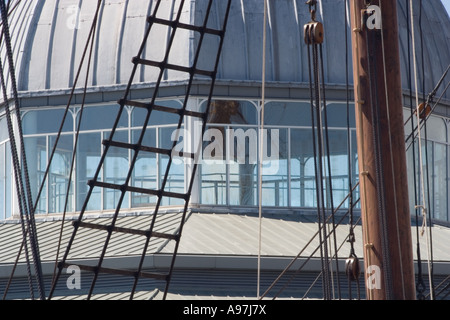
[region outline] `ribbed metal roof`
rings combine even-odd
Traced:
[[[69,259],[76,259],[78,260],[98,258],[105,241],[106,232],[97,230],[86,229],[80,228],[75,239],[73,246],[70,252]],[[58,244],[62,225],[62,221],[57,220],[51,221],[40,220],[37,224],[37,230],[41,260],[46,263],[50,263],[56,259]],[[14,262],[17,256],[22,239],[22,231],[19,223],[0,223],[0,266],[9,264]],[[121,234],[117,233],[112,237],[106,255],[109,258],[115,258],[135,256],[139,256],[142,252],[144,244],[144,237],[127,234]],[[172,234],[176,231],[179,225],[180,214],[176,212],[160,214],[155,225],[155,231]],[[149,228],[153,216],[149,214],[123,217],[118,222],[117,227],[130,228],[140,230],[145,230]],[[61,258],[66,248],[68,240],[72,233],[73,229],[71,221],[66,221],[64,224],[59,258]],[[150,242],[148,253],[150,254],[158,252],[165,244],[165,239],[153,238]],[[111,218],[106,218],[99,217],[88,219],[92,222],[101,225],[111,223]],[[22,251],[21,262],[25,261],[24,253]],[[5,275],[0,273],[0,277]]]
[[[239,257],[254,257],[258,256],[259,238],[259,221],[258,217],[232,214],[214,214],[192,213],[185,224],[178,252],[180,263],[195,263],[190,257],[208,257],[216,263],[223,263],[216,258],[222,256],[236,257],[236,263],[245,268],[245,259],[238,260]],[[303,216],[274,216],[262,218],[261,255],[267,257],[278,257],[283,261],[287,261],[303,250],[301,257],[320,257],[319,252],[314,252],[318,245],[318,237],[313,238],[318,229],[317,223]],[[84,260],[97,258],[106,236],[106,232],[80,228],[68,259]],[[20,223],[0,223],[0,266],[13,263],[17,255],[22,239]],[[41,258],[45,262],[53,262],[55,258],[61,225],[61,221],[38,221],[37,227]],[[113,234],[106,257],[111,258],[126,258],[139,256],[142,251],[143,237],[126,234]],[[450,253],[448,249],[448,239],[450,239],[450,228],[434,225],[432,230],[433,238],[433,252],[435,261],[450,262]],[[175,233],[181,213],[175,211],[163,214],[156,219],[155,232]],[[117,226],[143,230],[149,227],[152,215],[147,214],[118,218]],[[173,252],[173,242],[167,242],[161,239],[153,239],[150,244],[148,254],[159,254],[163,257]],[[336,228],[337,244],[344,244],[339,255],[344,258],[349,253],[349,248],[345,241],[349,230],[348,224],[344,223]],[[355,230],[356,238],[355,250],[358,256],[363,257],[361,227],[357,226]],[[61,254],[65,250],[68,239],[72,232],[71,224],[66,221],[61,246]],[[89,219],[100,224],[111,222],[109,217]],[[423,236],[420,240],[422,252],[426,252],[426,240]],[[416,243],[416,229],[412,226],[413,242]]]
[[[246,216],[231,214],[192,214],[184,228],[183,239],[180,243],[179,254],[186,254],[235,255],[257,255],[259,243],[259,219],[254,216]],[[313,254],[319,243],[318,236],[314,237],[319,227],[312,217],[275,217],[264,217],[261,222],[262,229],[261,234],[261,255],[266,256],[275,256],[294,257],[304,248],[301,257],[307,257],[311,255],[315,257],[321,257],[318,251]],[[450,262],[450,253],[448,249],[448,239],[450,239],[450,228],[433,224],[432,231],[434,261],[445,261]],[[345,257],[349,252],[349,246],[346,242],[349,230],[349,226],[346,222],[337,227],[336,234],[338,245],[344,244],[338,256]],[[355,231],[356,240],[355,247],[356,255],[363,257],[363,243],[361,226],[356,226]],[[420,247],[423,260],[427,251],[425,236],[419,236]],[[416,226],[412,226],[413,244],[417,242]],[[162,254],[172,250],[170,243],[161,250]],[[416,251],[413,258],[417,259]],[[335,221],[340,221],[338,216]],[[312,238],[315,239],[309,243]]]
[[[216,214],[192,213],[186,222],[178,253],[172,288],[169,299],[233,297],[235,298],[254,297],[256,278],[259,221],[258,217],[232,214]],[[320,271],[319,252],[313,253],[318,243],[317,237],[307,246],[319,227],[306,216],[291,215],[287,216],[267,216],[262,219],[262,257],[261,264],[263,289],[268,288],[280,273],[302,249],[299,261],[293,265],[287,276],[275,288],[281,288],[286,280],[312,255],[313,259],[306,263],[282,297],[301,297]],[[114,234],[111,246],[104,262],[104,266],[126,269],[137,267],[137,257],[141,254],[143,239],[129,235],[117,238]],[[12,222],[0,224],[0,293],[5,286],[22,239],[20,225]],[[55,259],[61,221],[38,221],[37,226],[44,272],[46,276],[46,283],[50,283]],[[434,225],[432,231],[434,271],[436,284],[448,276],[450,261],[450,253],[448,249],[448,240],[450,236],[450,228]],[[132,280],[127,277],[102,274],[95,292],[94,299],[128,299]],[[91,230],[83,235],[73,248],[69,257],[83,263],[96,261],[104,232],[97,233]],[[145,267],[155,270],[166,269],[170,263],[170,254],[173,248],[171,243],[156,241],[151,245]],[[9,299],[27,298],[28,289],[22,257],[10,291]],[[84,299],[90,284],[92,273],[82,275],[82,291],[69,291],[65,286],[65,278],[58,284],[56,297],[67,299]],[[161,299],[161,292],[150,288],[162,288],[158,281],[143,278],[138,289],[136,299]],[[148,228],[149,213],[118,218],[118,226],[142,229]],[[349,244],[345,242],[349,229],[349,225],[345,223],[337,228],[337,239],[339,246],[343,244],[339,252],[341,273],[344,269],[342,264],[349,253]],[[174,212],[162,215],[157,230],[165,232],[174,232],[176,224],[172,222],[180,213]],[[356,239],[356,254],[363,260],[361,227],[357,226],[355,231]],[[428,255],[425,237],[420,237],[420,246],[424,272],[426,275],[426,260]],[[63,253],[72,228],[67,224],[61,247]],[[89,219],[101,224],[107,221],[106,216]],[[313,297],[320,297],[320,282],[313,293]],[[416,244],[416,228],[412,227],[413,243]],[[273,295],[279,289],[274,289]]]
[[[22,1],[11,17],[11,30],[20,92],[67,89],[72,85],[95,11],[96,1],[48,0]],[[91,77],[88,86],[98,87],[122,85],[127,83],[132,66],[131,59],[137,52],[146,27],[146,16],[152,12],[155,2],[151,0],[130,1],[126,0],[104,0],[102,6],[98,23]],[[308,81],[306,48],[303,42],[303,25],[311,19],[304,0],[270,0],[267,54],[267,81],[300,83]],[[219,80],[261,81],[262,57],[263,1],[259,0],[232,1],[229,25],[219,70]],[[450,20],[440,0],[414,1],[420,92],[423,78],[426,93],[431,91],[450,62]],[[322,0],[319,4],[318,19],[324,21],[326,40],[324,46],[325,70],[326,81],[330,84],[345,84],[344,1]],[[198,41],[198,35],[181,31],[175,40],[171,62],[186,65],[191,61],[195,45]],[[398,0],[398,6],[401,41],[402,76],[404,88],[408,88],[408,52],[406,20],[408,0]],[[168,44],[168,31],[164,28],[157,28],[150,36],[149,44],[144,53],[146,57],[159,58]],[[197,23],[203,19],[207,0],[186,1],[181,21]],[[158,17],[172,19],[180,4],[180,0],[172,1],[162,1]],[[224,1],[215,1],[210,26],[218,28],[226,6]],[[155,73],[141,69],[135,82],[150,83],[155,80]],[[423,46],[425,74],[422,74],[419,16],[420,12],[423,34]],[[176,72],[166,74],[166,81],[185,79],[186,75]],[[206,49],[217,46],[217,40],[212,37],[205,40]],[[80,5],[80,19],[77,25],[75,8]],[[202,58],[203,63],[208,63],[208,57],[206,53]],[[1,56],[5,59],[5,49],[2,45]],[[421,12],[418,3],[424,5]],[[450,92],[445,96],[450,100]]]

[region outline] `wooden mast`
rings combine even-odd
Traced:
[[[369,1],[365,0],[350,0],[356,120],[359,162],[364,254],[365,277],[367,299],[374,300],[408,300],[415,299],[414,270],[408,192],[404,128],[403,119],[398,27],[396,1],[388,0]]]

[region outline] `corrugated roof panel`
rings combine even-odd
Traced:
[[[258,239],[259,221],[257,217],[228,214],[199,214],[193,213],[185,225],[179,249],[179,254],[220,255],[258,255]],[[262,256],[277,256],[294,257],[303,249],[302,257],[309,257],[316,249],[319,242],[318,236],[307,246],[318,230],[317,223],[301,221],[290,219],[262,218]],[[433,252],[435,261],[450,261],[450,252],[448,248],[448,239],[450,239],[450,228],[435,225],[432,229],[433,237]],[[350,247],[346,240],[349,230],[348,224],[344,223],[336,228],[336,235],[338,247],[342,244],[342,248],[339,252],[339,257],[346,257],[350,252]],[[355,231],[356,242],[355,247],[356,253],[359,257],[363,258],[363,243],[361,226],[356,226]],[[426,258],[427,249],[425,237],[420,237],[420,247],[422,260]],[[170,253],[173,245],[169,243],[160,253]],[[412,230],[414,247],[416,243],[416,227],[412,226]],[[320,257],[320,252],[316,250],[314,257]],[[334,251],[334,246],[330,246],[330,252]],[[413,256],[417,259],[415,247]]]
[[[258,243],[259,221],[257,217],[245,216],[230,214],[192,214],[184,228],[182,240],[180,243],[179,253],[191,254],[254,255],[258,255]],[[279,219],[263,218],[262,223],[262,254],[268,256],[296,256],[301,249],[307,244],[317,231],[317,224]],[[318,243],[318,236],[304,252],[303,256],[308,256],[313,252]],[[349,231],[346,225],[339,228],[338,233],[341,233],[339,239],[344,239]],[[170,252],[172,244],[168,244],[161,252]],[[319,256],[318,251],[315,256]],[[357,233],[358,238],[362,239]]]
[[[101,230],[93,230],[85,228],[80,228],[78,232],[69,255],[70,259],[74,259],[97,258],[102,250],[107,233]],[[55,261],[57,249],[62,222],[60,221],[38,221],[37,226],[38,236],[41,258],[44,261]],[[17,223],[8,223],[4,224],[0,224],[0,264],[11,263],[15,260],[22,240],[21,226]],[[145,237],[134,235],[114,233],[108,248],[108,256],[128,256],[139,255],[142,253]],[[178,220],[181,214],[176,212],[168,214],[160,214],[157,219],[155,226],[155,231],[170,233],[174,233],[178,227]],[[141,230],[145,230],[149,228],[152,215],[139,215],[141,216],[121,217],[118,221],[117,226],[131,228]],[[61,245],[60,258],[65,250],[69,239],[72,234],[73,228],[70,221],[66,221],[64,225],[64,230]],[[165,243],[166,239],[152,238],[148,250],[149,253],[155,252]],[[96,219],[89,219],[89,222],[107,225],[111,223],[111,219],[105,218],[98,218]]]
[[[178,253],[196,255],[221,255],[254,256],[258,254],[258,239],[259,221],[257,217],[228,214],[206,214],[192,213],[185,225]],[[262,256],[272,256],[295,257],[313,237],[317,230],[317,223],[268,218],[262,218]],[[70,258],[94,258],[98,256],[103,246],[106,235],[105,231],[80,228],[70,254]],[[55,261],[61,221],[50,221],[48,222],[39,222],[37,226],[41,257],[43,261]],[[21,228],[19,224],[0,224],[0,263],[10,263],[15,260],[22,238]],[[125,234],[113,234],[107,256],[135,256],[141,254],[145,237]],[[434,261],[450,261],[450,253],[448,249],[448,239],[450,239],[450,228],[439,226],[433,226],[432,230],[433,252]],[[148,228],[150,215],[123,217],[118,220],[118,225],[142,230]],[[175,212],[160,216],[159,220],[163,226],[156,225],[155,231],[173,233],[178,227],[177,218],[181,215]],[[165,239],[153,238],[150,243],[149,252],[171,253],[173,249],[173,242],[166,243]],[[348,224],[337,227],[336,237],[339,245],[344,243],[339,256],[345,256],[349,251],[349,247],[345,240],[348,234]],[[362,257],[362,242],[361,229],[358,225],[355,230],[356,238],[355,248],[358,256]],[[72,232],[72,227],[66,221],[61,248],[61,252],[65,250],[67,242]],[[301,256],[306,257],[312,254],[318,243],[318,236],[306,248]],[[427,249],[424,235],[420,240],[422,260],[425,260]],[[414,246],[416,243],[416,230],[414,226],[412,232]],[[91,221],[104,223],[105,218],[91,220]],[[319,251],[314,255],[319,258]]]

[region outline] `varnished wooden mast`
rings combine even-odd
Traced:
[[[367,1],[363,0],[350,0],[351,14],[352,42],[356,120],[360,177],[360,187],[364,251],[365,278],[367,299],[374,300],[396,299],[394,300],[415,299],[414,270],[408,192],[402,100],[399,51],[399,42],[396,1],[388,0]],[[381,11],[364,13],[369,3]],[[381,21],[380,30],[375,26]]]

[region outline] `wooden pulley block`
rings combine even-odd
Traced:
[[[355,281],[359,278],[360,274],[360,269],[359,260],[356,256],[352,256],[348,258],[347,257],[345,266],[346,274],[347,276],[350,281]]]
[[[309,23],[304,26],[304,39],[306,44],[319,44],[323,43],[324,39],[324,32],[323,23],[314,21]]]
[[[431,112],[431,107],[430,105],[425,103],[421,103],[419,106],[419,112],[420,118],[424,120],[425,119],[428,117]],[[425,106],[426,104],[426,108]]]

